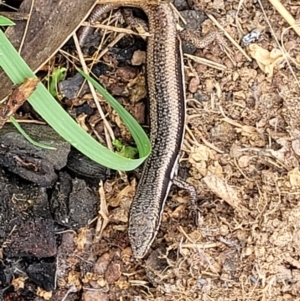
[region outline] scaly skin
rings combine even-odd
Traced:
[[[147,52],[147,82],[150,106],[150,138],[152,146],[152,152],[143,167],[143,171],[130,211],[128,233],[134,257],[141,258],[145,256],[156,236],[160,226],[164,205],[172,183],[184,134],[185,114],[185,96],[182,66],[182,57],[180,51],[180,43],[176,30],[175,18],[169,4],[165,2],[155,5],[143,4],[127,1],[122,1],[118,4],[97,6],[87,21],[94,22],[104,13],[115,7],[121,6],[131,6],[138,7],[144,10],[148,17],[150,35],[148,39]],[[79,40],[82,45],[88,31],[84,28],[79,36]]]

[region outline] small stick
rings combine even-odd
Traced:
[[[221,25],[212,15],[208,14],[207,13],[208,18],[218,27],[231,42],[247,59],[248,61],[252,61],[252,60],[236,41],[231,37],[229,33],[226,32],[226,31]]]
[[[279,0],[269,0],[269,1],[279,13],[294,30],[300,37],[300,27],[298,22],[298,25],[293,17],[282,4]]]

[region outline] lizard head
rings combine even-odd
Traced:
[[[134,213],[130,214],[128,232],[130,242],[134,258],[143,258],[146,254],[150,248],[155,238],[159,228],[160,222],[160,217],[155,214],[156,213],[150,212],[145,212],[141,213]]]

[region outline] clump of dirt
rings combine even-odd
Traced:
[[[58,287],[52,296],[39,295],[55,301],[69,294],[71,300],[85,300],[266,300],[300,300],[300,206],[299,202],[300,176],[299,166],[300,146],[300,95],[298,79],[300,75],[298,68],[300,37],[284,20],[269,2],[244,1],[241,6],[239,1],[204,1],[196,0],[192,10],[185,1],[173,1],[189,23],[196,24],[201,18],[202,28],[199,32],[204,35],[218,29],[210,17],[204,21],[203,12],[217,19],[224,29],[242,48],[238,48],[228,39],[226,45],[215,43],[184,58],[187,93],[187,127],[179,173],[197,189],[199,214],[197,223],[189,202],[189,196],[185,191],[173,187],[165,207],[159,232],[147,258],[140,260],[133,259],[127,236],[128,211],[136,189],[136,175],[129,175],[127,183],[121,176],[105,182],[99,191],[101,202],[96,228],[89,226],[83,227],[76,233],[63,233],[57,255]],[[106,74],[99,73],[99,79],[143,125],[147,124],[147,113],[145,81],[145,44],[143,39],[125,38],[115,47],[101,57],[102,64],[106,65]],[[119,117],[108,106],[104,105],[104,112],[110,116],[110,123],[116,135],[128,142],[131,138]],[[295,19],[299,19],[300,3],[284,0],[283,4]],[[104,128],[95,112],[83,121],[98,123],[99,137],[104,133]],[[86,95],[84,99],[74,100],[78,106],[90,102],[90,95]],[[206,65],[193,56],[209,59],[214,64]],[[71,101],[66,103],[71,107],[76,104]],[[108,43],[115,39],[110,35]]]

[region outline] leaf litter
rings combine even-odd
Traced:
[[[92,244],[93,230],[89,228],[83,229],[79,234],[67,233],[59,252],[64,253],[64,248],[69,250],[65,258],[59,257],[60,274],[58,278],[60,287],[83,290],[83,300],[174,300],[265,300],[300,300],[300,215],[299,192],[300,182],[299,161],[300,91],[294,76],[299,77],[299,71],[293,62],[299,62],[299,48],[300,38],[276,11],[270,2],[264,1],[262,10],[258,1],[197,1],[197,9],[212,14],[235,41],[241,41],[243,37],[254,29],[260,29],[255,41],[243,49],[252,60],[230,45],[230,58],[216,44],[196,51],[195,55],[223,66],[217,69],[192,61],[191,57],[185,57],[185,71],[187,82],[187,128],[179,172],[196,187],[199,198],[200,219],[197,227],[192,219],[187,194],[174,186],[166,203],[161,226],[148,258],[138,261],[133,260],[127,236],[127,214],[136,188],[135,176],[130,174],[128,183],[118,178],[104,184],[105,205],[102,209],[109,221],[105,228],[101,228],[101,236],[97,244]],[[132,110],[144,96],[143,83],[144,70],[137,76],[126,80],[126,76],[135,72],[115,63],[114,68],[121,70],[101,77],[101,81],[109,83],[116,94],[126,91],[121,100]],[[300,2],[286,0],[281,1],[295,19],[299,19]],[[202,24],[203,33],[217,30],[210,18]],[[282,43],[288,53],[288,57],[272,36],[273,31],[279,38],[284,31]],[[136,53],[136,60],[142,63],[144,54]],[[118,118],[109,112],[122,131]],[[75,239],[75,244],[69,243],[70,235]],[[293,73],[286,62],[289,57]],[[81,267],[80,275],[76,269],[79,263]],[[123,82],[118,78],[114,74],[125,78]],[[110,61],[107,54],[105,60]]]

